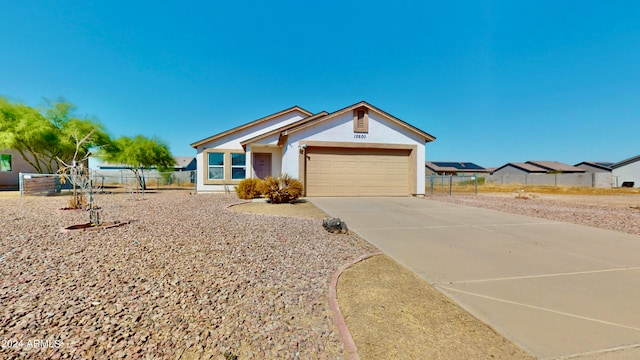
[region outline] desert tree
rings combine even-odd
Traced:
[[[0,98],[0,148],[14,149],[20,154],[23,159],[35,169],[38,173],[42,173],[46,171],[52,172],[54,163],[52,160],[54,155],[54,149],[58,140],[58,133],[54,125],[37,110],[23,104],[15,103],[11,102],[4,98]]]
[[[140,135],[133,137],[123,136],[112,141],[109,145],[102,148],[98,154],[101,159],[109,163],[122,165],[133,172],[139,187],[143,191],[146,187],[144,177],[144,169],[149,169],[155,166],[160,172],[165,171],[171,168],[175,165],[175,161],[166,143],[156,137],[150,138]]]
[[[19,103],[11,102],[4,98],[0,97],[0,148],[15,149],[26,162],[30,164],[38,173],[53,173],[59,161],[69,164],[75,160],[88,157],[92,148],[100,147],[110,142],[109,137],[104,128],[97,120],[77,117],[74,112],[75,108],[72,104],[61,99],[53,101],[46,101],[47,105],[42,111]],[[79,139],[84,139],[81,144],[77,144]]]
[[[97,124],[82,120],[72,119],[67,124],[64,129],[65,136],[63,138],[65,143],[58,145],[64,149],[65,158],[72,158],[66,161],[59,157],[57,159],[60,164],[58,171],[63,182],[69,181],[72,186],[72,197],[69,204],[71,208],[81,208],[85,203],[84,194],[91,185],[91,177],[90,170],[87,165],[88,158],[92,155],[91,150],[99,150],[101,146],[110,142],[107,134],[103,131],[101,126]],[[73,150],[73,155],[67,154],[70,150]],[[93,210],[93,205],[91,202],[89,210]]]

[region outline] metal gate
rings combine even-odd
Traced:
[[[432,174],[427,177],[426,182],[429,187],[429,195],[451,195],[455,193],[468,194],[473,194],[477,195],[478,189],[479,177],[476,175],[444,175]]]

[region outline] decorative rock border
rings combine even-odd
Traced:
[[[329,302],[334,318],[334,322],[339,332],[346,351],[350,360],[359,360],[359,356],[357,352],[357,348],[353,339],[346,325],[346,323],[339,306],[337,298],[337,285],[339,277],[344,271],[357,263],[374,256],[383,255],[383,252],[378,252],[366,255],[359,257],[352,261],[342,266],[336,270],[331,279],[329,287]]]

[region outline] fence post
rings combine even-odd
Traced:
[[[23,197],[23,185],[24,187],[23,178],[23,173],[21,172],[19,172],[19,183],[20,197]]]
[[[449,193],[450,197],[452,195],[452,191],[453,175],[449,175]]]
[[[478,193],[478,176],[480,175],[476,174],[474,175],[475,181],[475,195],[479,194]]]
[[[434,177],[434,174],[432,173],[430,176],[430,195],[433,195]]]
[[[190,173],[190,181],[194,184],[194,188],[193,193],[196,194],[197,194],[197,171],[195,170],[191,170]]]

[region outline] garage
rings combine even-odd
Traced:
[[[191,144],[197,151],[197,192],[215,192],[228,191],[228,187],[236,185],[246,178],[260,178],[269,174],[275,175],[286,174],[301,181],[304,187],[303,196],[419,196],[425,194],[425,144],[432,141],[435,137],[366,102],[362,101],[331,113],[324,111],[314,113],[295,106],[214,135]]]
[[[407,149],[390,149],[336,148],[309,147],[306,152],[306,196],[406,196],[410,194],[410,179],[412,175],[410,170],[411,150]]]

